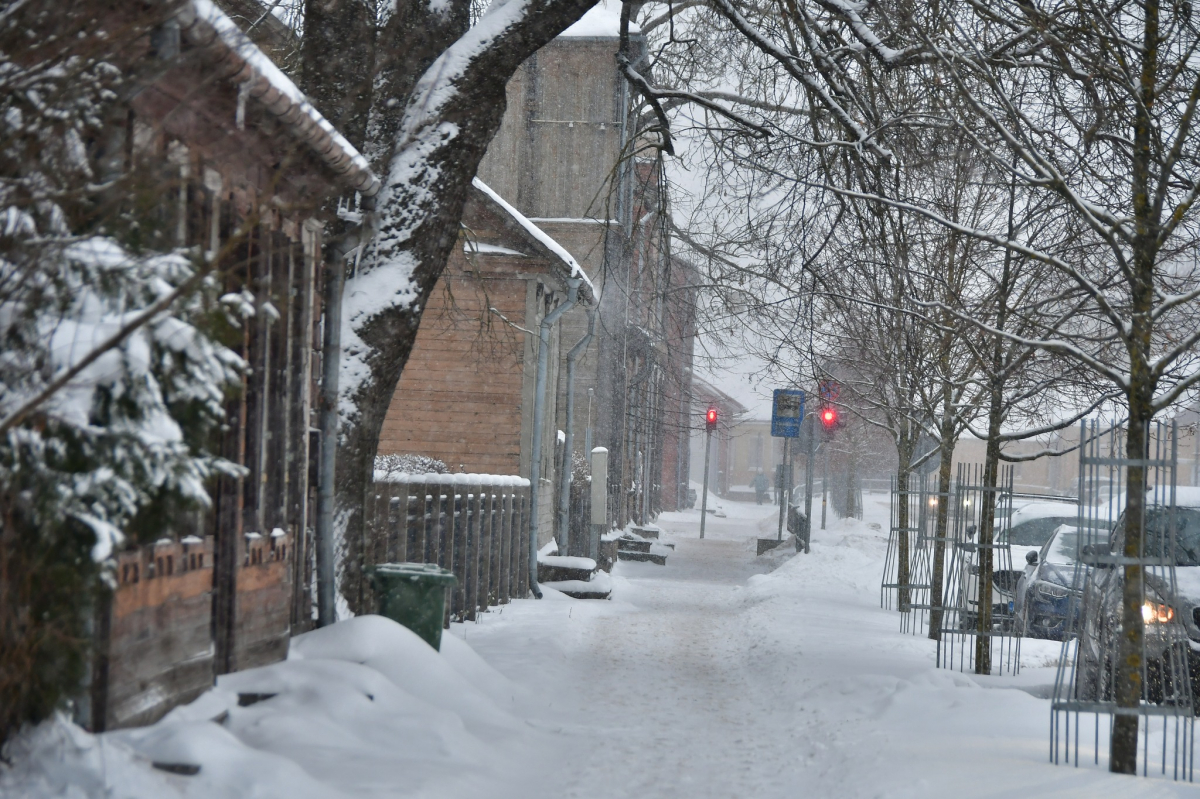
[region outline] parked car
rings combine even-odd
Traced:
[[[1174,584],[1157,568],[1146,568],[1144,602],[1142,613],[1145,622],[1144,647],[1146,662],[1145,700],[1159,704],[1171,695],[1171,654],[1187,668],[1193,696],[1200,695],[1200,571],[1200,488],[1177,488],[1174,512],[1152,491],[1147,496],[1143,553],[1148,557],[1158,557],[1175,566]],[[1083,616],[1079,634],[1077,690],[1080,699],[1111,698],[1112,656],[1121,631],[1120,618],[1125,568],[1097,562],[1083,598]],[[1125,515],[1123,511],[1107,540],[1097,543],[1091,550],[1097,554],[1123,553],[1125,544]]]
[[[1030,550],[1025,558],[1025,568],[1017,584],[1014,595],[1016,631],[1023,636],[1061,640],[1074,634],[1078,627],[1083,590],[1088,568],[1076,560],[1080,544],[1079,527],[1064,524],[1057,527],[1040,550]]]
[[[993,570],[992,615],[994,625],[1007,629],[1016,614],[1015,590],[1024,570],[1029,552],[1038,553],[1057,528],[1065,524],[1078,525],[1078,505],[1070,501],[1056,502],[1032,502],[1016,506],[1007,521],[999,517],[995,523],[993,538]],[[978,550],[974,549],[964,561],[965,572],[962,577],[964,608],[959,618],[962,629],[975,629],[978,610]],[[974,537],[976,530],[972,527],[968,529],[968,536]]]
[[[1078,505],[1074,502],[1033,502],[1015,507],[1006,530],[1001,531],[997,538],[997,543],[1008,545],[1011,558],[1008,573],[997,577],[997,584],[1005,594],[1011,597],[1026,565],[1026,559],[1030,552],[1040,552],[1057,529],[1063,525],[1078,526]]]

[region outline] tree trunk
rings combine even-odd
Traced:
[[[1153,144],[1155,134],[1150,113],[1155,101],[1159,43],[1158,2],[1151,0],[1144,7],[1144,27],[1140,87],[1141,101],[1135,109],[1134,144],[1132,151],[1132,181],[1135,228],[1131,288],[1132,310],[1127,347],[1130,359],[1129,410],[1125,457],[1134,462],[1127,466],[1123,557],[1141,558],[1145,518],[1147,435],[1153,415],[1153,399],[1156,383],[1150,364],[1153,325],[1154,277],[1160,227],[1150,192],[1150,171],[1154,163]],[[1142,610],[1144,590],[1144,566],[1139,563],[1123,564],[1123,589],[1114,692],[1118,708],[1137,709],[1143,695],[1144,643],[1144,620]],[[1110,743],[1110,772],[1136,774],[1137,760],[1138,716],[1115,715]]]
[[[375,68],[375,29],[376,7],[374,0],[305,0],[305,31],[301,43],[301,73],[299,83],[314,107],[357,148],[363,148],[372,94],[372,78]]]
[[[951,485],[952,467],[953,441],[947,444],[944,437],[939,454],[940,459],[935,520],[934,553],[931,577],[930,598],[931,611],[930,616],[929,639],[940,640],[943,612],[943,596],[945,557],[948,524],[949,494]],[[941,436],[953,435],[953,421],[942,420]]]
[[[1000,447],[999,438],[1002,419],[1003,381],[1000,371],[1003,359],[1002,341],[996,340],[993,357],[993,373],[990,383],[988,426],[978,537],[979,547],[978,572],[978,607],[975,661],[975,674],[991,674],[991,649],[992,609],[995,540],[994,527],[997,493]]]
[[[907,422],[903,422],[898,441],[897,495],[898,499],[897,518],[897,560],[898,608],[900,612],[908,612],[911,601],[911,592],[907,587],[910,582],[910,504],[909,489],[911,474],[911,464],[915,441],[912,441],[911,428]]]
[[[336,526],[346,557],[341,568],[343,589],[355,581],[362,565],[352,548],[360,543],[363,523],[362,510],[371,479],[381,426],[414,341],[420,316],[458,238],[460,220],[471,182],[505,112],[507,81],[530,55],[583,15],[595,0],[544,0],[526,5],[504,4],[487,13],[492,19],[469,30],[425,71],[408,98],[375,95],[373,109],[385,109],[407,100],[378,202],[379,228],[370,252],[346,286],[339,388],[342,423],[338,457]]]

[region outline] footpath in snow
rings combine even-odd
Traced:
[[[716,799],[788,797],[1145,797],[1197,795],[1196,787],[1161,779],[1112,776],[1098,767],[1077,768],[1047,764],[1049,705],[1042,697],[1053,678],[1059,645],[1026,641],[1019,677],[982,677],[934,668],[934,642],[899,632],[899,614],[879,608],[879,582],[886,542],[887,497],[867,496],[864,521],[838,520],[813,535],[812,554],[772,553],[756,558],[754,539],[774,536],[777,516],[770,506],[724,502],[700,541],[698,511],[664,514],[658,521],[664,540],[677,544],[666,565],[622,562],[614,568],[612,601],[573,600],[550,590],[543,601],[519,600],[449,632],[439,655],[399,626],[373,616],[356,619],[296,639],[288,662],[223,678],[217,688],[149,728],[91,736],[65,723],[44,725],[12,749],[17,768],[0,774],[2,796],[413,797]],[[150,768],[151,761],[200,765],[191,777]],[[238,695],[261,699],[243,708]]]

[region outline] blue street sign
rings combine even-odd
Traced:
[[[804,417],[805,401],[805,393],[798,389],[776,389],[773,393],[773,405],[771,425],[771,435],[775,437],[796,438],[800,436],[801,426]]]

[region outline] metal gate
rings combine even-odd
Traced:
[[[891,506],[888,543],[881,586],[881,608],[896,609],[901,613],[901,631],[916,634],[924,632],[928,621],[932,547],[936,514],[936,495],[931,489],[932,478],[928,473],[910,473],[906,486],[900,488],[896,475],[891,478]]]
[[[934,622],[940,622],[937,656],[937,666],[985,674],[1016,674],[1020,666],[1020,638],[1014,634],[1013,616],[1015,580],[1007,532],[1012,509],[1012,467],[1000,465],[995,488],[985,485],[983,464],[960,464],[951,491],[940,619],[935,611]],[[992,531],[984,531],[982,523],[988,500],[994,502]]]
[[[1079,620],[1063,644],[1057,671],[1051,712],[1050,761],[1078,765],[1081,759],[1099,765],[1102,748],[1110,743],[1117,717],[1136,719],[1132,740],[1136,742],[1143,776],[1154,770],[1175,779],[1193,780],[1195,712],[1192,681],[1200,668],[1187,627],[1200,617],[1199,596],[1189,597],[1179,590],[1177,567],[1188,567],[1189,574],[1200,573],[1200,554],[1193,545],[1200,540],[1200,496],[1181,497],[1176,485],[1177,429],[1174,423],[1154,423],[1146,428],[1147,458],[1128,458],[1125,428],[1089,421],[1080,425],[1079,519],[1075,543],[1074,584],[1078,587]],[[1127,638],[1129,625],[1120,616],[1123,581],[1143,574],[1141,643],[1130,651],[1140,656],[1140,685],[1119,702],[1123,681],[1117,679],[1117,664],[1128,659],[1130,650],[1121,652],[1121,638]],[[1143,534],[1139,548],[1124,546],[1129,467],[1144,469],[1144,502],[1139,503]]]

